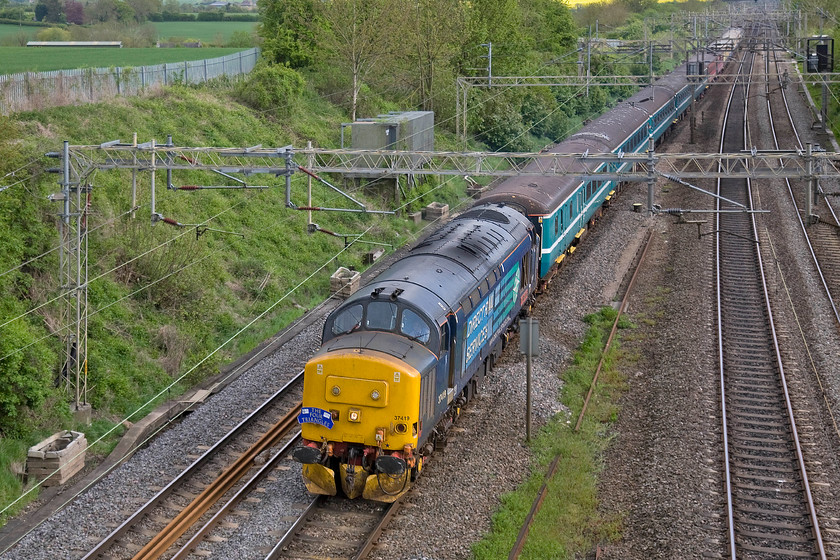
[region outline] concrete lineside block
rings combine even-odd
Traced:
[[[67,430],[53,435],[49,438],[28,449],[26,468],[28,476],[43,482],[44,487],[63,484],[84,467],[87,445],[87,441],[83,433]]]
[[[361,273],[357,271],[352,271],[344,267],[339,267],[330,279],[330,288],[331,294],[335,294],[342,297],[348,297],[358,289],[360,285]]]
[[[423,211],[424,219],[428,221],[433,221],[448,217],[449,213],[449,205],[438,202],[431,202]]]

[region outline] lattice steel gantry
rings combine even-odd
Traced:
[[[152,195],[151,220],[172,222],[156,211],[154,200],[155,171],[167,172],[167,187],[194,190],[205,188],[270,188],[247,184],[247,178],[255,174],[267,174],[285,178],[286,207],[300,209],[291,200],[291,177],[295,172],[352,174],[363,173],[368,176],[427,175],[465,176],[573,175],[585,180],[643,181],[651,185],[659,177],[691,187],[687,180],[726,178],[790,178],[814,181],[821,178],[840,177],[840,154],[809,150],[799,151],[752,151],[741,153],[657,153],[653,150],[637,154],[590,153],[438,152],[418,152],[379,150],[271,148],[259,146],[238,148],[182,147],[154,142],[125,144],[115,141],[96,145],[71,145],[64,143],[62,152],[48,155],[61,159],[62,191],[49,198],[62,204],[60,225],[61,243],[60,261],[65,351],[62,379],[69,391],[73,392],[76,408],[87,405],[87,354],[88,220],[93,190],[88,178],[96,171],[127,169],[133,172],[132,189],[136,188],[136,173],[149,172]],[[236,184],[177,187],[172,186],[172,174],[179,171],[206,171],[226,178]],[[345,193],[340,193],[360,207],[352,211],[389,215],[395,212],[369,209]],[[308,169],[294,162],[295,157],[307,163]],[[342,192],[327,181],[321,180],[328,186]],[[649,211],[655,210],[649,201]]]

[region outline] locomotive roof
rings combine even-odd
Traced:
[[[611,110],[595,119],[564,141],[553,146],[549,151],[553,153],[604,153],[613,151],[657,110],[675,95],[687,82],[685,65],[681,65],[672,73],[656,81],[653,86],[646,86]],[[580,183],[580,179],[574,175],[554,176],[532,176],[511,177],[482,197],[483,201],[498,203],[504,202],[517,205],[527,214],[541,216],[552,214]],[[574,162],[568,166],[571,170],[579,169],[582,173],[586,170],[581,163]]]
[[[397,299],[417,308],[439,324],[451,309],[456,309],[466,296],[523,241],[532,227],[525,217],[510,207],[481,205],[465,212],[431,234],[422,242],[353,294],[342,307],[361,301],[371,299],[373,291],[382,288],[377,297],[386,298],[397,289],[402,290]]]

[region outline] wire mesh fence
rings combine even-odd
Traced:
[[[32,73],[23,73],[0,76],[0,113],[7,115],[15,112],[39,109],[54,106],[97,102],[120,95],[135,95],[141,92],[175,83],[196,84],[224,76],[231,77],[248,73],[253,69],[259,56],[259,48],[255,48],[216,58],[137,67],[89,68]]]

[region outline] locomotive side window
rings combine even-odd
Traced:
[[[441,346],[441,352],[448,352],[450,345],[449,327],[448,323],[444,323],[440,328]]]
[[[430,338],[430,329],[427,323],[421,317],[411,310],[406,309],[402,312],[400,329],[401,333],[422,343],[427,344]]]
[[[529,254],[525,254],[522,259],[520,269],[521,273],[520,282],[520,291],[525,289],[529,286],[530,272],[530,265]]]
[[[339,335],[348,333],[361,326],[363,312],[363,308],[361,304],[357,304],[349,307],[340,313],[334,320],[331,330],[334,335]]]
[[[366,328],[373,330],[379,330],[394,331],[396,325],[397,305],[390,302],[370,302],[367,309]]]

